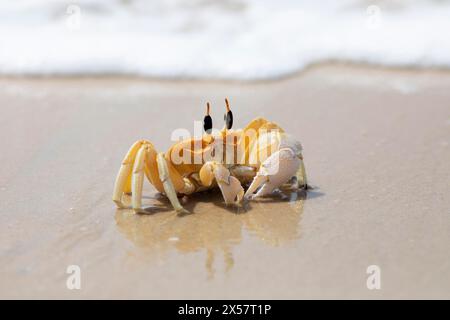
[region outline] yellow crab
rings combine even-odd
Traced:
[[[292,189],[307,188],[307,182],[301,144],[276,124],[261,118],[254,119],[244,129],[232,130],[233,116],[226,98],[225,126],[222,130],[213,131],[209,103],[207,103],[207,111],[203,123],[205,133],[202,137],[185,139],[175,144],[165,153],[158,153],[150,141],[140,140],[133,144],[124,158],[116,179],[112,199],[119,208],[126,208],[122,195],[131,193],[131,207],[137,212],[142,210],[142,194],[144,175],[159,192],[165,194],[177,212],[187,212],[179,202],[178,197],[218,187],[221,191],[226,204],[240,204],[244,199],[251,199],[272,193],[275,189],[288,187]],[[250,186],[245,192],[242,184]]]

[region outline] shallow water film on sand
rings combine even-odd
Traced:
[[[446,71],[388,70],[364,67],[329,65],[314,68],[294,77],[278,81],[250,83],[227,83],[207,81],[166,81],[117,77],[91,78],[0,78],[1,134],[8,139],[0,139],[2,165],[0,172],[0,298],[180,298],[288,299],[311,298],[450,298],[449,258],[450,230],[448,186],[450,149],[449,94],[450,76]],[[136,214],[133,210],[116,208],[111,198],[116,173],[130,144],[139,139],[149,139],[158,151],[166,151],[172,145],[171,134],[174,128],[190,128],[193,122],[204,117],[206,100],[221,106],[228,95],[232,104],[235,128],[240,128],[257,116],[273,120],[301,141],[311,190],[298,192],[278,192],[269,197],[237,207],[225,205],[220,191],[199,193],[179,200],[192,214],[178,215],[167,200],[147,182],[144,186],[142,203],[147,212]],[[223,108],[211,108],[211,118],[223,120]]]

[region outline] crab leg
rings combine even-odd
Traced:
[[[299,169],[301,160],[295,154],[291,148],[284,148],[274,153],[263,162],[258,172],[249,188],[245,194],[245,198],[254,198],[270,194],[275,189],[281,186],[294,176]],[[255,195],[254,192],[261,186],[262,186]]]
[[[180,213],[190,213],[182,207],[178,199],[175,187],[170,177],[168,166],[165,158],[164,153],[159,153],[157,156],[157,160],[159,176],[164,188],[166,196],[167,196],[175,210]]]
[[[142,210],[141,204],[142,200],[142,194],[144,175],[144,171],[146,154],[151,146],[147,145],[142,145],[137,153],[133,168],[132,183],[132,206],[135,211],[139,211]]]
[[[289,181],[281,186],[280,189],[286,191],[296,191],[300,189],[301,187],[305,189],[305,190],[308,189],[307,179],[306,174],[303,158],[300,154],[298,157],[301,161],[299,169],[297,171],[296,175],[292,177]]]
[[[300,174],[301,175],[304,189],[308,189],[308,187],[306,171],[304,163],[303,158],[302,156],[299,156],[300,162],[300,168],[298,172],[297,173],[297,182]]]
[[[175,169],[166,162],[163,154],[157,154],[153,146],[149,141],[143,140],[139,140],[132,145],[123,160],[116,179],[112,199],[119,208],[129,208],[122,201],[123,194],[131,192],[132,202],[132,208],[136,211],[142,210],[142,195],[144,175],[146,175],[149,180],[159,192],[165,192],[167,196],[176,210],[186,212],[179,203],[176,193],[177,191],[193,193],[192,185],[186,185],[186,181],[177,173]]]
[[[202,184],[207,187],[211,186],[212,183],[215,178],[224,198],[226,204],[230,204],[234,203],[237,204],[241,202],[243,198],[244,194],[244,190],[241,185],[240,181],[235,177],[231,175],[229,170],[223,165],[216,162],[212,161],[204,164],[199,173]]]
[[[115,183],[112,199],[116,204],[120,208],[126,208],[122,201],[122,196],[124,192],[130,192],[130,186],[131,182],[130,178],[132,173],[133,166],[137,152],[143,144],[148,142],[144,140],[139,140],[133,144],[127,153],[122,162],[121,168],[119,170]]]

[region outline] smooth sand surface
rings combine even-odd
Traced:
[[[0,79],[1,140],[0,207],[0,298],[450,298],[450,72],[386,70],[363,67],[331,65],[313,68],[297,76],[277,81],[257,83],[231,83],[180,81],[161,81],[122,78],[70,79]],[[303,142],[306,167],[313,190],[251,202],[242,209],[225,208],[219,194],[212,192],[193,196],[183,204],[195,214],[179,218],[148,184],[145,205],[158,206],[149,215],[137,215],[128,210],[117,210],[110,198],[116,173],[127,149],[136,139],[147,138],[160,150],[168,149],[173,128],[186,128],[193,132],[193,120],[202,120],[206,100],[212,101],[214,121],[221,127],[225,96],[229,97],[234,111],[236,127],[242,127],[255,116],[263,116],[276,122]],[[366,269],[370,264],[381,267],[381,290],[368,290]],[[81,266],[81,290],[67,290],[68,265]]]

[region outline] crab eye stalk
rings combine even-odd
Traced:
[[[207,106],[207,113],[205,117],[204,116],[203,125],[204,131],[209,134],[211,133],[212,129],[212,119],[210,115],[210,104],[208,101]]]
[[[226,127],[229,131],[232,128],[233,124],[233,114],[231,110],[230,109],[228,99],[225,98],[226,108],[226,114],[224,115],[224,119]]]

